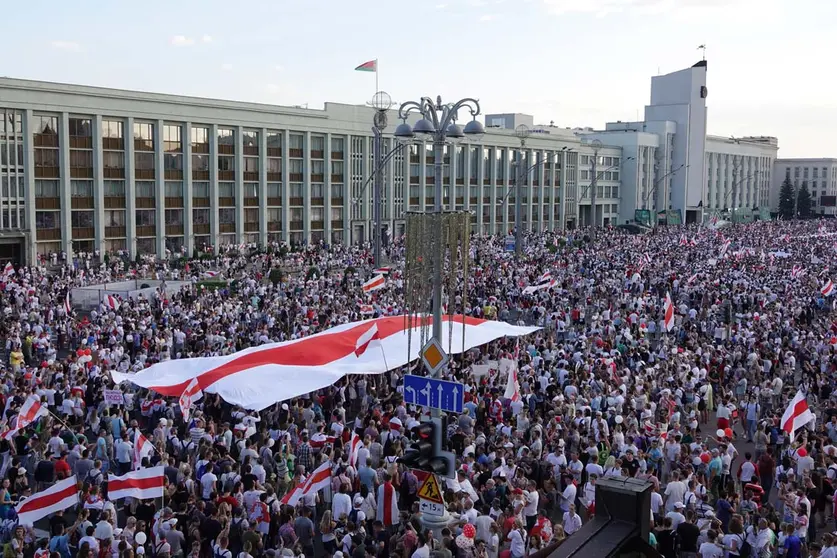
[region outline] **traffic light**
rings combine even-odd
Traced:
[[[441,419],[437,418],[430,419],[411,429],[413,442],[399,461],[410,468],[442,475],[448,478],[455,478],[455,457],[453,453],[444,451],[442,443],[444,433],[444,429]]]

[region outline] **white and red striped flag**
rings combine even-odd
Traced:
[[[106,295],[103,301],[106,307],[110,308],[115,311],[118,310],[121,304],[119,300],[116,296],[112,295]]]
[[[798,391],[794,397],[790,402],[781,419],[781,429],[788,434],[792,443],[795,431],[803,427],[816,418],[810,410],[807,403],[805,395],[802,391]]]
[[[546,271],[538,278],[537,283],[537,284],[541,284],[546,283],[552,280],[552,275],[550,271]]]
[[[377,324],[373,324],[372,326],[359,336],[355,344],[355,355],[359,357],[364,354],[369,347],[373,344],[380,345],[380,340],[381,340]]]
[[[334,444],[338,438],[334,436],[329,436],[322,432],[317,432],[312,435],[310,439],[310,443],[311,447],[315,449],[319,449],[323,448],[327,444]]]
[[[385,287],[385,277],[382,275],[376,275],[362,285],[362,290],[368,293]]]
[[[791,271],[791,278],[795,279],[800,277],[801,276],[803,272],[803,268],[799,265],[794,265]]]
[[[109,475],[108,480],[108,498],[112,501],[123,498],[130,497],[142,500],[162,498],[164,493],[165,479],[163,465],[134,471],[121,476]]]
[[[3,439],[9,440],[21,430],[33,423],[42,416],[46,416],[49,412],[47,408],[41,404],[40,397],[34,394],[29,396],[21,407],[17,416],[10,425],[10,429],[0,434]]]
[[[64,309],[66,313],[68,316],[72,314],[72,306],[70,300],[70,294],[69,289],[68,291],[65,298],[64,305]]]
[[[697,279],[698,275],[698,273],[696,273],[694,274],[688,278],[687,279],[687,284],[691,284],[692,283]]]
[[[822,286],[821,291],[822,295],[826,297],[830,296],[834,291],[834,285],[832,280],[828,278],[828,281]]]
[[[4,275],[8,277],[8,276],[13,275],[15,274],[15,270],[13,265],[11,262],[7,262],[7,263],[4,268]]]
[[[203,275],[208,278],[213,278],[219,275],[221,271],[204,271]]]
[[[667,331],[671,331],[674,327],[675,323],[674,316],[674,306],[669,292],[668,294],[667,292],[664,307],[664,326]]]
[[[150,456],[155,449],[152,443],[141,433],[139,429],[136,429],[134,439],[134,470],[140,470],[143,459]]]
[[[374,314],[375,310],[374,311],[374,306],[370,304],[363,304],[365,305],[360,305],[360,311],[361,315],[370,315]]]
[[[71,477],[57,482],[45,490],[31,496],[18,504],[15,508],[19,525],[32,525],[40,519],[57,512],[63,511],[74,506],[78,505],[78,486],[75,474]]]
[[[391,272],[391,268],[388,266],[383,266],[385,267],[381,267],[374,269],[372,273],[375,275],[387,275]]]
[[[193,404],[202,398],[202,393],[197,376],[189,382],[189,383],[183,392],[180,396],[179,401],[180,408],[186,423],[189,421],[190,410]]]
[[[356,432],[353,431],[349,443],[349,463],[355,468],[357,463],[358,457],[358,453],[360,449],[364,447],[363,442]]]
[[[724,258],[731,244],[731,240],[730,239],[726,239],[722,245],[720,253],[720,259]]]
[[[283,505],[295,506],[303,496],[311,492],[316,492],[330,485],[331,481],[331,462],[327,461],[319,467],[292,491],[285,495],[281,501]]]

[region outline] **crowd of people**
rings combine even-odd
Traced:
[[[457,313],[542,327],[523,339],[502,339],[453,359],[443,376],[466,385],[464,413],[448,417],[447,445],[457,455],[456,476],[442,484],[450,524],[435,535],[421,517],[418,494],[424,476],[400,464],[423,410],[403,403],[403,375],[422,372],[417,366],[377,376],[356,376],[258,412],[237,408],[207,392],[185,420],[177,401],[126,383],[114,386],[109,371],[132,372],[164,360],[224,355],[253,346],[295,339],[347,322],[404,313],[403,245],[397,238],[388,249],[391,270],[384,288],[366,295],[360,288],[374,267],[368,246],[314,246],[302,249],[239,247],[176,265],[123,258],[55,260],[38,267],[6,268],[0,279],[0,331],[5,341],[1,393],[5,430],[32,393],[51,413],[16,433],[0,435],[0,538],[7,558],[132,558],[140,553],[158,558],[257,558],[262,556],[516,558],[547,553],[576,532],[596,513],[596,484],[603,479],[633,477],[652,483],[651,501],[649,542],[664,556],[734,557],[738,556],[837,557],[834,496],[837,473],[837,408],[832,390],[837,362],[837,325],[828,285],[837,245],[831,223],[774,221],[724,227],[662,227],[638,236],[614,229],[528,234],[520,257],[505,251],[503,238],[475,237],[466,299],[457,299]],[[188,285],[173,294],[162,287],[149,296],[102,303],[88,312],[67,307],[69,290],[127,277],[187,280]],[[79,483],[80,505],[30,526],[16,521],[15,505],[74,473]],[[108,500],[107,474],[162,464],[167,481],[163,500]],[[796,393],[802,392],[817,419],[790,435],[782,429],[780,418]],[[331,484],[288,507],[282,498],[325,462],[331,469]],[[136,464],[133,444],[139,430],[156,449]],[[509,398],[506,361],[517,373],[518,390]],[[364,442],[354,461],[348,458],[352,432]],[[108,404],[104,390],[121,389],[123,405]],[[664,302],[669,295],[674,305],[674,324],[666,324]]]

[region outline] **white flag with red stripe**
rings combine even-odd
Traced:
[[[113,295],[106,295],[104,299],[104,303],[106,307],[111,309],[115,311],[118,310],[121,304],[118,298]]]
[[[54,513],[65,510],[79,503],[79,494],[76,477],[75,475],[57,482],[47,489],[39,492],[19,503],[15,507],[20,525],[33,525],[36,521]]]
[[[165,479],[163,465],[134,471],[121,476],[109,475],[108,480],[108,498],[112,501],[123,498],[130,497],[142,500],[162,498],[164,493]]]
[[[134,470],[140,470],[142,462],[144,458],[149,457],[154,450],[153,444],[141,433],[139,429],[136,429],[134,439]]]
[[[311,447],[315,449],[319,449],[323,448],[326,444],[334,444],[338,438],[333,436],[329,436],[322,432],[317,432],[311,436],[310,441]]]
[[[358,453],[360,449],[364,447],[363,442],[356,432],[352,432],[351,437],[349,443],[349,463],[355,468],[357,463],[358,457]]]
[[[725,240],[721,248],[720,253],[720,259],[723,259],[731,245],[731,241],[732,240],[729,239]]]
[[[385,267],[381,267],[374,269],[372,273],[376,275],[386,275],[390,273],[391,272],[391,268],[387,266],[383,266]]]
[[[791,271],[791,278],[795,279],[800,277],[803,273],[803,268],[799,265],[794,265]]]
[[[782,430],[788,434],[792,443],[794,437],[795,431],[803,427],[816,418],[810,410],[807,403],[805,395],[802,391],[798,391],[794,397],[790,402],[782,417],[781,424]]]
[[[191,408],[194,403],[202,398],[202,392],[197,378],[193,378],[189,383],[179,398],[179,403],[184,419],[184,421],[188,423]]]
[[[295,506],[303,496],[309,493],[318,491],[330,485],[331,481],[331,463],[328,461],[319,467],[298,486],[283,497],[281,503],[290,506]]]
[[[65,298],[64,305],[64,309],[66,313],[68,316],[72,314],[72,307],[70,299],[70,292],[68,291]]]
[[[827,297],[834,293],[834,286],[833,282],[830,278],[821,289],[821,292],[823,296]]]
[[[373,305],[369,304],[363,304],[365,305],[360,305],[360,311],[361,315],[370,315],[374,314],[375,310]]]
[[[671,298],[670,293],[667,292],[664,307],[664,326],[667,331],[671,331],[674,327],[675,323],[674,316],[674,305]]]
[[[362,286],[362,290],[368,293],[385,287],[385,275],[375,275],[369,280],[365,282]]]
[[[410,335],[419,335],[422,323],[430,323],[425,315],[409,319],[400,314],[341,324],[324,331],[298,339],[255,346],[232,354],[209,357],[164,360],[136,373],[110,372],[116,382],[129,382],[167,397],[178,398],[192,379],[198,376],[203,393],[218,394],[229,403],[260,411],[282,401],[330,386],[349,374],[381,374],[401,367],[418,359],[421,347],[417,343],[409,344]],[[442,315],[442,339],[450,339],[452,354],[484,345],[496,339],[533,333],[540,328],[513,325],[500,321],[457,315]],[[373,325],[377,326],[381,346],[375,350],[368,350],[359,357],[355,354],[358,338]]]
[[[39,418],[48,414],[48,410],[41,402],[40,397],[34,394],[29,396],[21,407],[17,416],[10,425],[10,429],[0,435],[4,439],[9,440],[21,430],[33,423]]]
[[[355,344],[355,354],[358,358],[365,353],[370,346],[374,345],[380,345],[380,336],[377,324],[373,324],[372,326],[359,336]]]
[[[504,398],[509,399],[512,401],[517,401],[521,398],[519,381],[518,380],[519,358],[519,341],[518,339],[515,350],[513,366],[508,375],[507,379],[507,383],[504,394]]]
[[[13,265],[11,262],[7,262],[7,263],[4,268],[4,275],[8,277],[8,276],[13,275],[15,274],[15,270]]]

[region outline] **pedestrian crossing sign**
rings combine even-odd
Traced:
[[[430,474],[423,483],[418,492],[418,496],[420,499],[439,504],[444,504],[439,484],[434,474]]]

